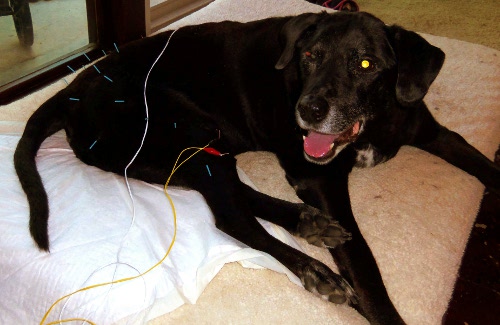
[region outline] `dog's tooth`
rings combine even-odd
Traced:
[[[305,142],[306,137],[304,134],[303,137],[302,137]]]
[[[331,142],[333,143],[330,145],[330,149],[331,151],[334,147],[335,145],[335,142]]]

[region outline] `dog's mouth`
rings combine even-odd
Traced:
[[[320,164],[325,164],[329,162],[348,144],[356,140],[362,128],[362,121],[358,121],[349,128],[338,134],[327,134],[321,133],[311,130],[306,131],[307,134],[303,136],[304,144],[304,152],[307,159],[312,162]]]

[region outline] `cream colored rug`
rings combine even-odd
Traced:
[[[397,309],[408,324],[440,324],[450,298],[461,258],[482,196],[483,186],[474,178],[431,155],[414,148],[405,147],[391,161],[371,169],[355,170],[350,178],[350,190],[354,215],[378,263],[389,294]],[[225,265],[194,304],[187,304],[152,321],[151,324],[365,324],[365,320],[352,308],[324,302],[288,280],[285,275],[264,269],[248,269],[234,263]],[[443,49],[447,56],[443,69],[426,97],[426,102],[438,121],[459,133],[491,159],[500,141],[500,52],[482,46],[436,36],[423,35],[433,44]],[[233,0],[219,0],[171,27],[228,19],[241,21],[323,10],[301,0],[276,1],[258,0],[247,1]],[[287,200],[299,201],[285,180],[284,174],[271,154],[258,152],[244,154],[238,157],[239,165],[261,191]],[[11,105],[0,107],[0,129],[3,133],[18,130],[37,106],[66,84],[61,81]],[[310,246],[299,238],[299,242],[308,253],[336,269],[327,250]]]

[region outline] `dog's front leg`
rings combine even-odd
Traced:
[[[405,324],[393,305],[388,295],[375,260],[357,225],[352,212],[348,190],[348,173],[327,177],[322,177],[291,181],[295,187],[300,198],[306,203],[319,208],[339,221],[353,237],[342,245],[329,249],[341,273],[353,286],[355,291],[359,298],[359,304],[353,306],[373,324]]]
[[[307,255],[283,243],[269,234],[255,218],[255,213],[266,216],[270,210],[257,208],[262,204],[255,201],[261,199],[279,209],[284,209],[284,211],[276,213],[282,216],[288,212],[301,212],[299,205],[288,204],[282,201],[275,201],[269,197],[257,195],[239,180],[236,169],[236,160],[231,156],[215,157],[206,153],[193,158],[186,163],[184,172],[179,172],[177,181],[198,191],[203,195],[215,218],[216,226],[223,231],[237,240],[253,248],[267,253],[275,258],[296,275],[301,281],[306,289],[325,299],[339,304],[356,300],[354,291],[348,283],[339,275],[335,273],[322,263]],[[207,165],[211,173],[206,169]]]
[[[351,235],[340,225],[338,221],[318,209],[303,203],[293,203],[269,196],[263,193],[257,191],[248,186],[243,184],[243,188],[247,199],[254,215],[278,225],[281,226],[293,234],[304,238],[311,244],[321,247],[333,248],[344,243],[349,240]]]

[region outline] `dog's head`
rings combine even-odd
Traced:
[[[281,35],[284,47],[276,66],[277,70],[292,65],[298,69],[302,83],[302,90],[295,109],[297,125],[304,131],[304,153],[307,160],[320,164],[327,164],[344,148],[351,143],[355,142],[379,111],[395,106],[400,109],[414,105],[422,100],[438,73],[444,60],[444,53],[439,49],[431,45],[417,34],[396,26],[387,26],[380,20],[366,13],[301,14],[289,20],[284,27]]]

